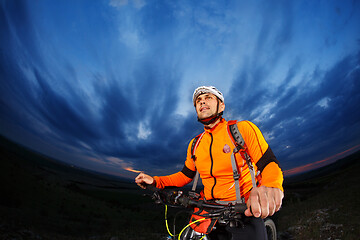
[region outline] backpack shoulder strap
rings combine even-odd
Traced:
[[[201,139],[205,132],[203,132],[195,137],[192,143],[191,148],[191,157],[195,164],[196,158],[195,153],[196,149],[199,144]],[[193,181],[192,191],[195,192],[196,188],[199,178],[199,173],[200,172],[196,171],[196,174]]]
[[[239,130],[237,125],[237,121],[236,120],[232,120],[228,122],[228,130],[230,133],[231,140],[232,140],[235,146],[240,146],[241,148],[245,148],[245,142]]]
[[[192,143],[191,148],[191,157],[194,161],[196,160],[195,153],[197,147],[200,142],[201,139],[204,133],[204,132],[200,134],[195,137]]]
[[[235,146],[235,148],[231,157],[233,171],[233,175],[235,183],[237,199],[237,201],[240,201],[240,196],[239,179],[240,175],[238,172],[235,154],[240,151],[240,153],[241,157],[245,160],[248,166],[250,173],[252,181],[253,188],[256,188],[255,172],[251,159],[250,155],[248,154],[248,150],[245,142],[238,128],[236,120],[232,120],[228,122],[228,129],[229,135]]]

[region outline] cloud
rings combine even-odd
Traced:
[[[137,135],[138,139],[146,140],[149,136],[150,134],[151,136],[151,130],[145,126],[147,125],[141,122],[139,125],[138,129],[138,133]]]
[[[168,2],[160,4],[147,4],[143,1],[113,1],[102,4],[98,3],[87,10],[75,4],[59,3],[64,10],[79,13],[64,20],[61,14],[57,15],[44,3],[40,3],[46,12],[20,1],[7,1],[0,4],[1,49],[0,62],[0,121],[15,125],[51,145],[62,149],[63,154],[78,156],[83,155],[81,160],[65,158],[72,162],[86,165],[86,159],[91,159],[91,166],[96,169],[100,167],[109,172],[111,167],[133,169],[145,168],[150,171],[160,167],[167,173],[175,171],[184,163],[187,145],[192,138],[202,131],[202,125],[197,122],[191,103],[191,94],[194,88],[200,85],[214,85],[224,92],[226,104],[225,118],[230,119],[245,119],[253,121],[260,127],[283,166],[289,168],[319,160],[357,144],[360,118],[356,111],[359,107],[359,47],[341,48],[351,35],[331,35],[331,28],[323,35],[313,34],[306,41],[303,29],[309,26],[306,13],[309,9],[302,5],[290,3],[259,3],[247,4],[236,2],[225,4],[221,2]],[[353,13],[348,19],[347,11],[341,10],[342,20],[338,25],[350,30],[357,15]],[[326,47],[323,43],[326,34],[336,39]],[[1,133],[11,132],[2,127]],[[318,43],[323,46],[317,50]],[[21,138],[22,133],[15,136]],[[298,19],[304,17],[304,22]]]
[[[326,97],[324,98],[319,101],[318,101],[317,105],[321,107],[326,109],[327,107],[328,109],[329,105],[330,98]]]
[[[357,66],[359,59],[359,54],[345,57],[328,70],[323,72],[320,84],[310,87],[304,86],[293,90],[283,97],[273,109],[274,116],[265,126],[274,128],[280,138],[277,142],[282,142],[291,136],[295,137],[290,145],[296,147],[293,152],[300,152],[309,149],[310,151],[307,155],[313,156],[302,160],[303,162],[310,161],[316,156],[321,155],[321,148],[325,152],[342,151],[337,142],[340,138],[343,143],[348,145],[356,143],[356,137],[344,135],[346,129],[356,128],[354,124],[360,121],[360,114],[352,111],[358,108],[360,103],[359,86],[356,79],[359,79],[359,71]],[[287,159],[290,155],[286,155],[281,157]],[[310,83],[319,79],[310,79]],[[294,159],[288,159],[289,162]],[[325,146],[321,145],[326,142]]]

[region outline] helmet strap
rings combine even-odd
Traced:
[[[203,124],[206,125],[212,124],[213,123],[217,121],[223,114],[223,112],[218,113],[214,114],[213,115],[207,118],[201,119],[198,118],[198,121]]]
[[[199,122],[205,125],[207,125],[211,124],[215,122],[223,115],[223,111],[219,113],[219,101],[221,100],[217,99],[217,108],[216,113],[207,118],[199,119],[198,117],[197,119]]]

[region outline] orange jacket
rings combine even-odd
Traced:
[[[211,129],[206,129],[195,151],[196,160],[191,159],[191,146],[194,139],[190,142],[187,152],[187,156],[184,167],[181,171],[171,175],[159,177],[155,176],[156,187],[163,188],[166,186],[174,186],[181,187],[191,182],[197,170],[200,174],[204,188],[204,194],[206,199],[217,199],[225,201],[231,201],[236,200],[236,196],[231,161],[231,154],[235,146],[230,137],[227,130],[227,123],[224,118],[216,126]],[[252,160],[256,172],[261,171],[258,177],[259,185],[278,188],[283,191],[282,185],[283,179],[282,172],[274,155],[268,145],[259,129],[252,123],[248,121],[242,121],[237,123],[239,131],[243,137],[248,148],[248,152]],[[241,195],[247,199],[252,187],[252,183],[250,173],[246,163],[239,154],[235,154],[241,176],[239,180],[240,190]],[[232,151],[225,151],[228,145]]]

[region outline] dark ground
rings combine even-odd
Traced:
[[[142,196],[145,192],[141,190],[131,181],[126,180],[86,171],[70,166],[29,150],[0,137],[0,184],[0,240],[45,239],[63,239],[74,240],[87,239],[92,240],[149,239],[163,239],[167,236],[164,220],[164,208],[154,204],[150,198]],[[275,214],[273,218],[277,225],[279,239],[359,239],[360,233],[360,218],[359,199],[360,195],[359,172],[360,151],[333,164],[309,173],[285,179],[284,185],[285,195],[283,206],[280,212]],[[177,210],[171,209],[169,213],[169,221]],[[187,217],[185,213],[179,223]]]
[[[285,179],[284,183],[285,195],[283,207],[280,212],[276,214],[275,218],[279,231],[280,239],[347,239],[352,240],[359,239],[360,233],[360,205],[359,207],[360,189],[359,177],[360,169],[360,151],[332,164],[316,170],[297,176]]]

